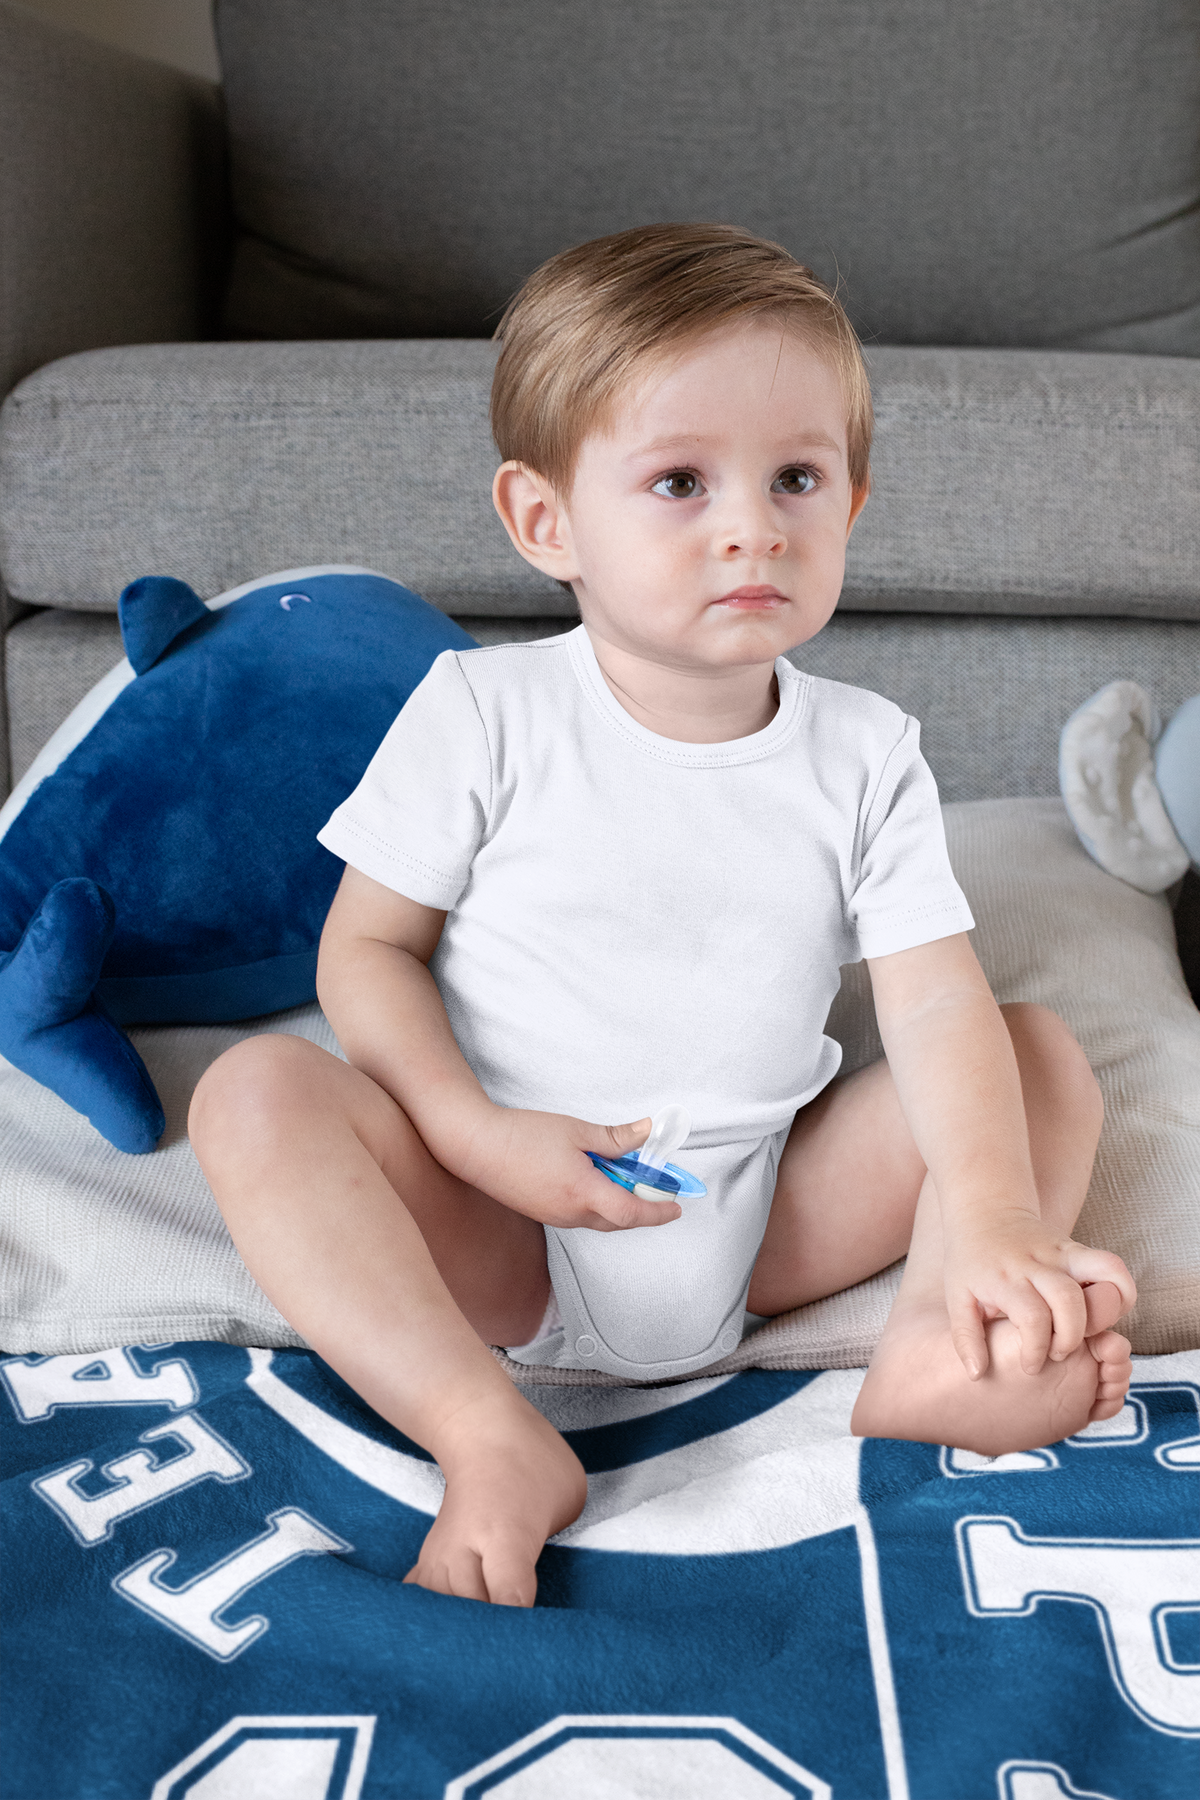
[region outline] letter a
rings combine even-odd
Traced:
[[[91,1405],[165,1405],[177,1411],[192,1407],[199,1399],[199,1391],[186,1360],[174,1359],[159,1363],[152,1374],[145,1374],[124,1348],[104,1352],[54,1356],[38,1363],[16,1358],[0,1363],[0,1377],[7,1388],[19,1418],[25,1423],[46,1419],[57,1407]]]

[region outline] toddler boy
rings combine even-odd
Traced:
[[[858,1401],[852,1428],[999,1453],[1049,1442],[1119,1410],[1130,1375],[1127,1342],[1109,1328],[1135,1297],[1123,1263],[1069,1238],[1088,1185],[1102,1114],[1096,1083],[1066,1026],[1042,1007],[997,1008],[966,939],[973,921],[948,864],[935,788],[912,720],[880,696],[801,674],[783,654],[819,632],[837,605],[848,535],[868,495],[871,399],[857,339],[836,300],[780,247],[729,227],[662,224],[565,251],[535,272],[505,314],[492,400],[496,509],[521,556],[574,591],[583,624],[559,638],[441,655],[320,839],[349,865],[322,937],[319,995],[349,1062],[278,1034],[241,1043],[210,1069],[193,1104],[192,1140],[247,1265],[284,1315],[370,1404],[437,1457],[448,1489],[410,1580],[460,1596],[531,1605],[539,1549],[582,1508],[585,1478],[570,1449],[509,1382],[486,1345],[509,1344],[518,1358],[652,1379],[685,1375],[719,1361],[752,1322],[844,1288],[909,1253],[902,1287]],[[622,1154],[645,1141],[650,1110],[683,1101],[694,1125],[679,1159],[708,1185],[704,1199],[648,1201],[609,1183],[584,1153]],[[835,1081],[841,1051],[822,1031],[843,963],[867,958],[887,1060]]]

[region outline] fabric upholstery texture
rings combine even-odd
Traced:
[[[930,614],[888,614],[839,611],[817,637],[791,654],[796,664],[814,674],[883,692],[922,721],[922,746],[946,802],[1055,792],[1059,733],[1070,710],[1118,673],[1139,681],[1154,694],[1165,718],[1200,687],[1200,623],[1123,620],[977,618]],[[117,622],[112,614],[48,610],[29,615],[8,636],[8,692],[11,717],[14,779],[19,779],[59,723],[123,654]],[[479,643],[519,641],[568,629],[575,619],[460,616],[458,621]]]
[[[910,343],[1066,346],[1186,354],[1200,351],[1200,14],[1190,0],[975,0],[914,0],[883,8],[869,0],[694,1],[683,18],[670,0],[557,0],[404,0],[383,7],[377,0],[218,0],[216,18],[229,114],[233,191],[240,227],[227,310],[229,334],[264,337],[486,335],[522,279],[550,253],[599,234],[658,219],[729,219],[775,239],[843,287],[854,322],[868,338]]]
[[[1194,1346],[1200,1335],[1200,1019],[1182,984],[1167,901],[1132,890],[1097,868],[1078,844],[1059,800],[1016,800],[948,807],[945,818],[952,861],[978,921],[974,942],[999,1000],[1039,1000],[1062,1014],[1083,1043],[1104,1091],[1108,1116],[1079,1236],[1124,1255],[1140,1285],[1139,1303],[1127,1328],[1137,1351],[1150,1354]],[[130,1033],[164,1101],[168,1124],[162,1147],[152,1158],[123,1157],[53,1095],[6,1065],[0,1065],[0,1230],[8,1262],[0,1339],[13,1352],[74,1352],[118,1343],[206,1337],[269,1345],[299,1342],[241,1266],[185,1138],[190,1093],[205,1066],[238,1038],[265,1029],[292,1032],[334,1049],[328,1026],[315,1007],[238,1026],[140,1028]],[[900,1271],[894,1267],[858,1287],[768,1323],[714,1370],[748,1367],[850,1367],[866,1362],[882,1327]],[[879,1055],[865,968],[849,969],[831,1019],[851,1070]],[[519,1380],[605,1381],[593,1374],[519,1366]]]
[[[0,4],[0,394],[47,360],[91,346],[196,337],[211,326],[225,263],[222,123],[215,87]]]
[[[56,1349],[100,1348],[120,1342],[169,1341],[198,1335],[233,1342],[276,1345],[301,1343],[251,1279],[234,1248],[187,1141],[186,1118],[192,1092],[204,1069],[229,1046],[255,1030],[274,1030],[307,1037],[334,1051],[333,1035],[316,1005],[243,1026],[144,1027],[131,1033],[163,1100],[167,1123],[159,1150],[152,1157],[131,1157],[116,1150],[55,1095],[4,1063],[0,1065],[3,1152],[0,1156],[0,1214],[4,1216],[5,1312],[0,1319],[0,1342],[15,1352],[44,1343]]]
[[[311,562],[358,562],[390,574],[453,614],[561,615],[564,591],[518,556],[493,511],[489,489],[498,458],[486,420],[495,346],[467,340],[374,343],[167,345],[100,351],[62,360],[32,375],[7,401],[0,426],[0,556],[9,593],[22,602],[111,609],[127,580],[171,571],[208,596],[269,570]],[[851,538],[843,606],[877,610],[1200,618],[1200,360],[1059,353],[878,348],[869,353],[878,419],[873,495]]]

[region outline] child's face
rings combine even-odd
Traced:
[[[793,334],[763,320],[725,328],[691,346],[627,395],[608,431],[583,442],[570,494],[560,497],[542,480],[507,463],[497,476],[497,506],[522,554],[558,579],[571,581],[588,631],[627,652],[675,668],[716,668],[764,662],[813,636],[830,617],[842,586],[846,538],[867,495],[852,490],[848,475],[845,402],[836,370]]]

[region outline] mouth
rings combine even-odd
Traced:
[[[770,611],[788,603],[787,597],[774,587],[766,586],[746,586],[720,597],[715,604],[746,611]]]

